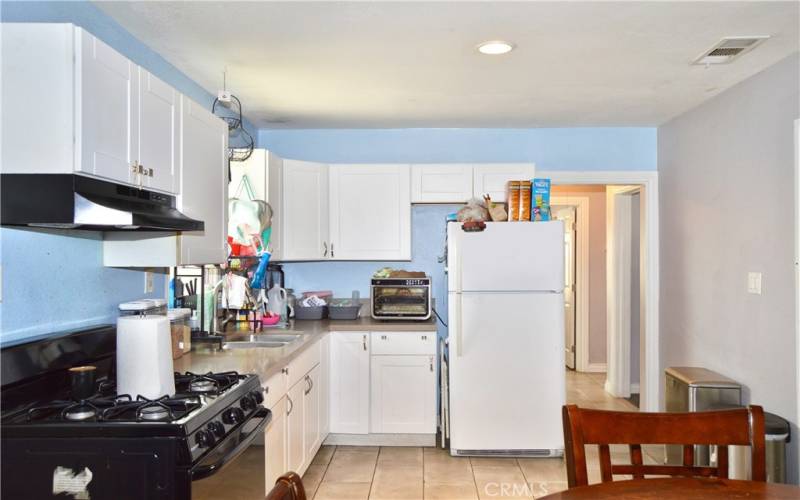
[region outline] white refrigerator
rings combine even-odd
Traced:
[[[452,455],[537,457],[562,455],[564,446],[561,416],[561,409],[566,401],[564,339],[564,230],[562,221],[527,223],[487,223],[483,232],[464,232],[458,223],[448,223],[448,302],[450,449]]]

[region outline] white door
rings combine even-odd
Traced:
[[[532,180],[535,176],[535,165],[531,163],[507,163],[505,164],[477,164],[473,165],[473,194],[475,197],[482,198],[484,194],[489,194],[492,200],[498,202],[502,202],[506,201],[506,187],[508,181],[513,180]]]
[[[304,392],[307,387],[305,380],[302,379],[290,388],[287,394],[287,470],[295,471],[300,473],[305,464],[307,459],[305,441],[304,412]]]
[[[286,416],[287,408],[287,398],[283,397],[271,408],[272,416],[272,420],[267,426],[265,430],[264,446],[266,471],[265,476],[265,491],[269,491],[274,485],[277,478],[288,470],[286,459],[287,459],[286,446],[286,430],[287,420]]]
[[[468,164],[423,164],[411,166],[411,182],[412,190],[411,203],[463,203],[472,197],[473,181],[472,166]]]
[[[320,260],[329,256],[328,239],[329,216],[328,211],[328,166],[324,164],[286,159],[283,163],[283,211],[280,215],[284,224],[283,237],[282,260]]]
[[[576,234],[576,207],[571,206],[554,207],[553,213],[556,219],[564,222],[564,256],[565,282],[564,286],[565,322],[565,352],[566,366],[575,370],[576,350],[576,324],[575,291],[576,255],[575,250]]]
[[[144,185],[150,188],[171,193],[177,193],[179,167],[179,101],[180,95],[177,91],[142,68],[139,68],[139,142],[138,161],[151,175],[144,177]]]
[[[330,432],[335,433],[366,434],[369,432],[369,366],[370,362],[369,339],[369,334],[365,332],[333,332],[331,336],[331,357],[330,376],[331,390],[330,413]]]
[[[189,217],[204,221],[204,231],[184,232],[180,234],[180,260],[183,265],[198,264],[219,264],[227,259],[227,188],[228,180],[227,163],[227,147],[228,131],[226,123],[212,114],[208,110],[187,98],[181,97],[181,164],[179,207],[183,213]]]
[[[305,379],[306,387],[304,391],[304,402],[303,406],[304,416],[305,445],[306,451],[305,456],[311,459],[315,454],[320,444],[320,415],[321,411],[320,396],[321,392],[320,375],[320,366],[318,365],[307,374]]]
[[[415,355],[397,356],[381,355],[371,357],[371,413],[370,428],[372,433],[423,433],[434,434],[436,430],[436,390],[435,355]]]
[[[562,291],[564,284],[563,261],[563,223],[559,221],[511,224],[504,222],[487,223],[484,232],[463,232],[458,224],[448,224],[448,278],[450,291]]]
[[[563,295],[554,293],[494,293],[451,293],[449,297],[450,326],[449,339],[449,369],[451,450],[558,450],[564,447],[560,410],[566,399],[563,340]]]
[[[140,178],[131,171],[138,150],[137,137],[138,128],[136,106],[138,87],[137,66],[120,54],[84,30],[76,29],[76,41],[80,48],[77,52],[76,72],[79,82],[76,86],[76,106],[80,111],[76,113],[77,149],[76,169],[82,172],[119,182],[137,184]]]
[[[384,164],[380,165],[332,165],[330,171],[330,257],[339,260],[411,260],[411,235],[410,170],[408,165]]]

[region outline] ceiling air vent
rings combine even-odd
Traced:
[[[760,36],[747,36],[725,37],[708,50],[704,52],[695,59],[691,64],[698,65],[721,64],[728,63],[745,53],[751,50],[770,37],[766,35]]]

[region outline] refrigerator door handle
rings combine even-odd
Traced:
[[[462,357],[463,353],[463,343],[462,328],[461,324],[462,320],[462,316],[461,312],[462,310],[461,303],[462,297],[460,293],[456,295],[456,299],[455,303],[456,315],[455,319],[456,327],[456,357]]]

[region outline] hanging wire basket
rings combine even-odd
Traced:
[[[230,161],[245,161],[251,156],[254,146],[254,140],[251,134],[243,127],[242,110],[241,102],[236,96],[231,94],[231,98],[229,102],[222,101],[217,97],[212,104],[212,113],[222,119],[227,123],[229,131],[229,138],[228,157]]]

